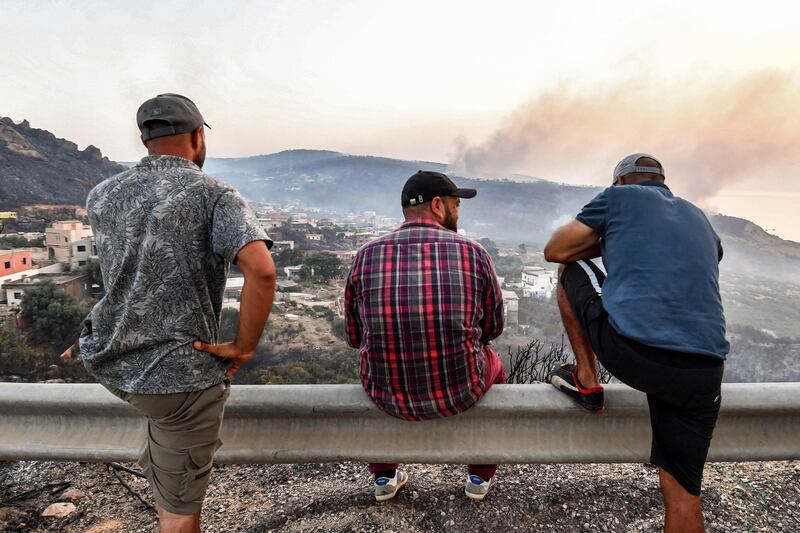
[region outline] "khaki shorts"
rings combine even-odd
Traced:
[[[219,437],[223,418],[224,406],[229,394],[230,386],[228,380],[204,390],[186,393],[162,394],[139,394],[129,393],[104,385],[114,394],[132,405],[148,419],[148,435],[139,462],[150,483],[155,501],[166,511],[181,515],[193,515],[200,509],[208,486],[213,466],[213,456],[222,443]]]

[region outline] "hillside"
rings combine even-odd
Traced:
[[[124,168],[103,156],[99,149],[91,145],[80,151],[75,143],[57,137],[48,131],[34,128],[25,120],[17,124],[9,117],[0,117],[0,210],[11,210],[27,205],[39,204],[84,205],[87,193],[96,184]]]
[[[400,213],[399,197],[404,181],[419,169],[447,172],[447,165],[432,162],[399,160],[379,157],[347,155],[335,152],[302,150],[293,150],[270,155],[236,159],[210,159],[206,164],[206,171],[231,183],[253,200],[265,202],[294,202],[346,212],[351,211],[371,210],[383,215],[399,217]],[[546,237],[553,228],[553,221],[568,216],[598,192],[598,188],[569,186],[532,178],[524,182],[517,179],[479,180],[454,175],[460,186],[478,188],[478,197],[464,204],[461,225],[468,231],[503,240],[523,241],[542,246]]]
[[[800,243],[784,240],[768,233],[758,225],[748,220],[722,215],[712,215],[710,221],[722,238],[725,249],[725,258],[721,265],[723,272],[759,277],[767,277],[782,283],[788,282],[800,285]]]
[[[337,152],[314,150],[290,150],[273,154],[242,158],[208,159],[204,170],[236,186],[249,199],[260,202],[317,207],[341,212],[373,211],[385,216],[400,217],[399,194],[405,180],[420,168],[448,172],[447,164],[345,154]],[[732,322],[770,330],[783,337],[794,336],[800,313],[796,295],[800,289],[800,244],[779,239],[748,220],[713,214],[709,219],[723,239],[725,258],[721,265],[724,299]],[[124,167],[107,159],[93,145],[79,151],[77,146],[46,131],[33,128],[25,121],[17,124],[8,118],[0,118],[0,210],[35,204],[83,205],[89,188]],[[521,243],[540,249],[557,226],[571,219],[600,189],[596,187],[566,185],[524,176],[498,176],[494,179],[477,180],[453,174],[459,185],[478,188],[479,196],[463,203],[460,226],[474,235],[487,236],[512,248]]]
[[[400,217],[399,194],[405,180],[420,168],[448,172],[447,166],[440,163],[408,161],[377,157],[349,155],[330,151],[292,150],[274,154],[234,159],[211,159],[206,162],[206,171],[232,184],[254,201],[325,208],[343,213],[368,210],[387,216]],[[721,287],[729,324],[740,324],[763,330],[782,338],[797,337],[796,326],[800,319],[800,244],[771,235],[751,221],[712,213],[708,218],[723,240],[725,257],[721,264]],[[476,180],[453,174],[459,185],[478,189],[478,196],[462,203],[459,225],[474,235],[487,236],[512,248],[522,242],[540,249],[557,226],[569,221],[601,188],[571,186],[528,177],[512,176],[489,180]],[[747,358],[755,350],[752,344],[739,340],[730,358],[748,363],[737,379],[746,381],[752,378],[751,370],[771,357]],[[780,353],[788,361],[799,347],[795,342],[789,346],[773,346],[766,340],[758,349]]]
[[[447,172],[447,164],[401,160],[367,156],[356,156],[327,151],[293,150],[269,155],[228,159],[209,159],[205,166],[206,171],[232,184],[253,200],[271,203],[294,203],[325,208],[344,212],[370,210],[386,216],[400,217],[399,194],[405,180],[420,168]],[[513,244],[523,242],[541,248],[556,227],[572,218],[587,201],[600,191],[598,187],[572,186],[528,177],[514,176],[512,180],[501,176],[493,180],[477,180],[453,174],[459,185],[479,189],[478,197],[463,203],[460,226],[470,232]],[[757,225],[744,219],[714,214],[709,219],[723,239],[727,256],[722,266],[724,270],[800,283],[800,245],[769,234]]]

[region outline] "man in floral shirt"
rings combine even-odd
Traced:
[[[86,210],[94,232],[106,294],[89,313],[79,342],[85,368],[113,393],[130,403],[148,418],[148,437],[140,461],[150,482],[158,508],[162,531],[200,531],[200,510],[212,469],[213,454],[221,444],[219,438],[224,406],[229,390],[228,377],[252,357],[272,306],[276,271],[268,250],[272,243],[241,196],[233,189],[201,171],[205,156],[204,121],[193,101],[176,94],[162,94],[143,103],[136,117],[148,155],[136,166],[102,182],[89,193]],[[245,278],[241,301],[239,329],[235,341],[217,344],[219,326],[225,282],[232,262],[240,268]]]

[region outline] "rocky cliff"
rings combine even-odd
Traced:
[[[9,117],[0,117],[0,210],[9,210],[32,204],[60,204],[83,205],[89,190],[102,180],[125,168],[103,156],[99,149],[91,145],[80,151],[75,143],[57,137],[48,131],[34,128],[25,120],[17,124]]]

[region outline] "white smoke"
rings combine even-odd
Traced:
[[[555,180],[570,178],[597,185],[610,184],[613,167],[625,154],[649,151],[664,163],[668,183],[682,195],[702,204],[726,185],[747,178],[756,177],[768,180],[787,180],[800,174],[800,93],[797,76],[780,71],[765,71],[711,85],[693,85],[687,82],[676,86],[659,85],[648,79],[629,79],[618,84],[579,92],[564,84],[536,97],[516,110],[504,125],[482,143],[471,145],[462,140],[456,141],[455,167],[472,176],[519,172]]]

